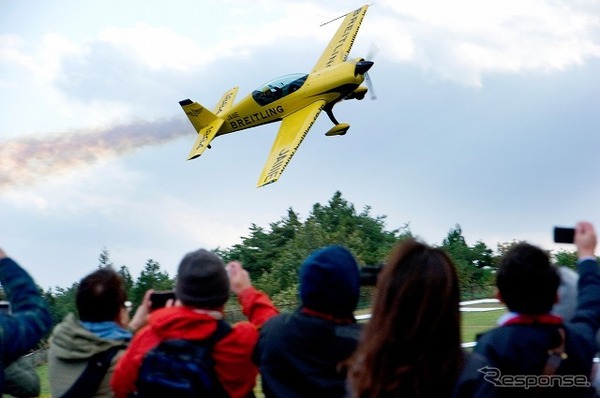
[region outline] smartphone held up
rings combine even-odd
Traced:
[[[574,243],[575,228],[565,227],[554,227],[554,242],[557,243],[567,243],[571,244]]]
[[[175,300],[175,295],[174,291],[157,291],[152,293],[150,297],[151,305],[150,309],[155,310],[166,306],[168,300]]]

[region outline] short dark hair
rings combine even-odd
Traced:
[[[503,300],[510,311],[525,314],[541,314],[550,312],[556,300],[557,289],[560,283],[560,277],[557,270],[550,262],[549,255],[541,249],[528,243],[519,243],[507,252],[502,260],[498,271],[496,283]]]
[[[76,304],[80,320],[84,321],[93,322],[113,321],[116,320],[127,298],[122,276],[109,267],[99,269],[82,279],[77,290],[76,297]]]

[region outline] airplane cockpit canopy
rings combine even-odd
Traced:
[[[283,76],[268,82],[252,92],[252,96],[259,105],[264,106],[268,104],[292,93],[299,89],[305,82],[309,74],[298,73]]]

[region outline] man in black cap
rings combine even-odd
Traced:
[[[228,396],[233,397],[244,397],[251,393],[254,387],[258,371],[252,360],[252,354],[258,338],[258,328],[268,319],[278,313],[267,295],[253,288],[247,271],[243,269],[239,262],[230,262],[226,267],[221,259],[214,253],[201,249],[187,254],[181,262],[178,271],[175,291],[176,301],[174,305],[153,311],[150,315],[148,325],[140,330],[134,337],[128,349],[118,363],[111,382],[112,388],[118,398],[126,398],[137,390],[136,382],[144,356],[161,342],[169,339],[206,340],[218,330],[220,321],[223,317],[223,309],[231,291],[236,294],[248,321],[236,323],[227,334],[216,342],[212,351],[217,377]]]
[[[352,254],[344,246],[332,245],[313,252],[303,263],[300,270],[300,285],[299,289],[301,305],[294,313],[281,314],[269,320],[262,329],[255,356],[260,368],[263,392],[267,398],[276,397],[294,398],[319,396],[333,398],[346,396],[345,383],[345,374],[341,369],[342,362],[350,356],[356,348],[360,331],[353,314],[358,302],[360,285],[360,274],[358,266]]]

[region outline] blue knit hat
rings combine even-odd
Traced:
[[[358,302],[360,285],[360,272],[356,261],[349,250],[339,245],[332,245],[313,252],[303,263],[300,270],[300,297],[303,307],[319,312],[342,318],[352,317]]]

